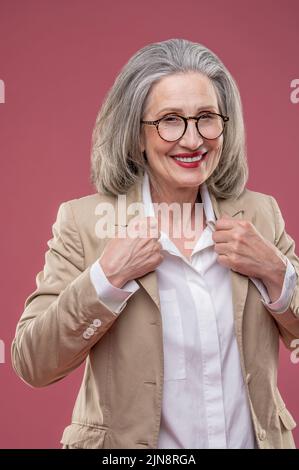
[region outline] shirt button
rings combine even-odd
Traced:
[[[85,330],[86,334],[88,334],[90,336],[94,335],[95,332],[93,328],[89,327]]]
[[[258,434],[258,436],[259,440],[263,441],[266,437],[266,431],[263,429],[261,429]]]
[[[100,319],[94,319],[93,324],[96,328],[100,327],[102,323]]]

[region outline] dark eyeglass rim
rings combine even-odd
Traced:
[[[193,119],[191,120],[196,120],[196,127],[200,136],[203,138],[207,140],[214,140],[218,138],[223,134],[225,128],[225,124],[228,120],[229,122],[229,117],[221,114],[208,111],[204,111],[200,116],[189,116],[187,117],[176,114],[172,114],[170,113],[164,116],[157,120],[152,121],[148,121],[142,120],[140,121],[142,124],[153,125],[156,127],[158,134],[162,140],[169,142],[174,142],[181,139],[184,135],[186,131],[188,123],[188,120]],[[173,115],[179,117],[184,121],[185,127],[185,128],[182,135],[177,139],[172,140],[168,140],[162,137],[159,132],[159,123],[168,116],[170,116]],[[222,118],[223,122],[223,128],[221,133],[216,137],[211,139],[206,137],[201,134],[198,128],[198,124],[199,120],[205,116],[206,114],[215,115],[216,115]]]

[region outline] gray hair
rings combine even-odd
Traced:
[[[106,97],[97,117],[92,138],[91,167],[91,181],[96,187],[98,192],[106,194],[125,194],[133,184],[141,181],[144,172],[149,170],[140,145],[141,121],[147,97],[153,84],[157,83],[162,77],[179,73],[198,72],[206,76],[211,80],[217,96],[220,113],[229,116],[229,121],[224,130],[224,138],[221,156],[217,166],[206,182],[210,192],[217,198],[238,197],[243,191],[248,178],[248,172],[245,143],[245,134],[241,102],[238,88],[232,76],[217,56],[203,45],[182,39],[171,39],[161,42],[150,44],[139,50],[127,63],[120,72]]]

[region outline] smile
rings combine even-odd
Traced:
[[[205,158],[208,153],[208,151],[206,151],[206,152],[192,156],[173,156],[173,158],[176,162],[178,164],[187,168],[193,168],[198,166],[201,161]]]
[[[174,159],[179,161],[186,162],[194,162],[199,161],[205,156],[207,152],[199,156],[193,157],[174,157]]]

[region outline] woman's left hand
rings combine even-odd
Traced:
[[[265,285],[269,293],[270,297],[279,297],[283,284],[286,269],[286,265],[281,253],[276,246],[264,238],[256,229],[251,222],[244,220],[236,220],[226,215],[218,220],[215,225],[215,231],[212,236],[215,246],[215,251],[218,255],[218,262],[222,265],[246,276],[260,278]]]

